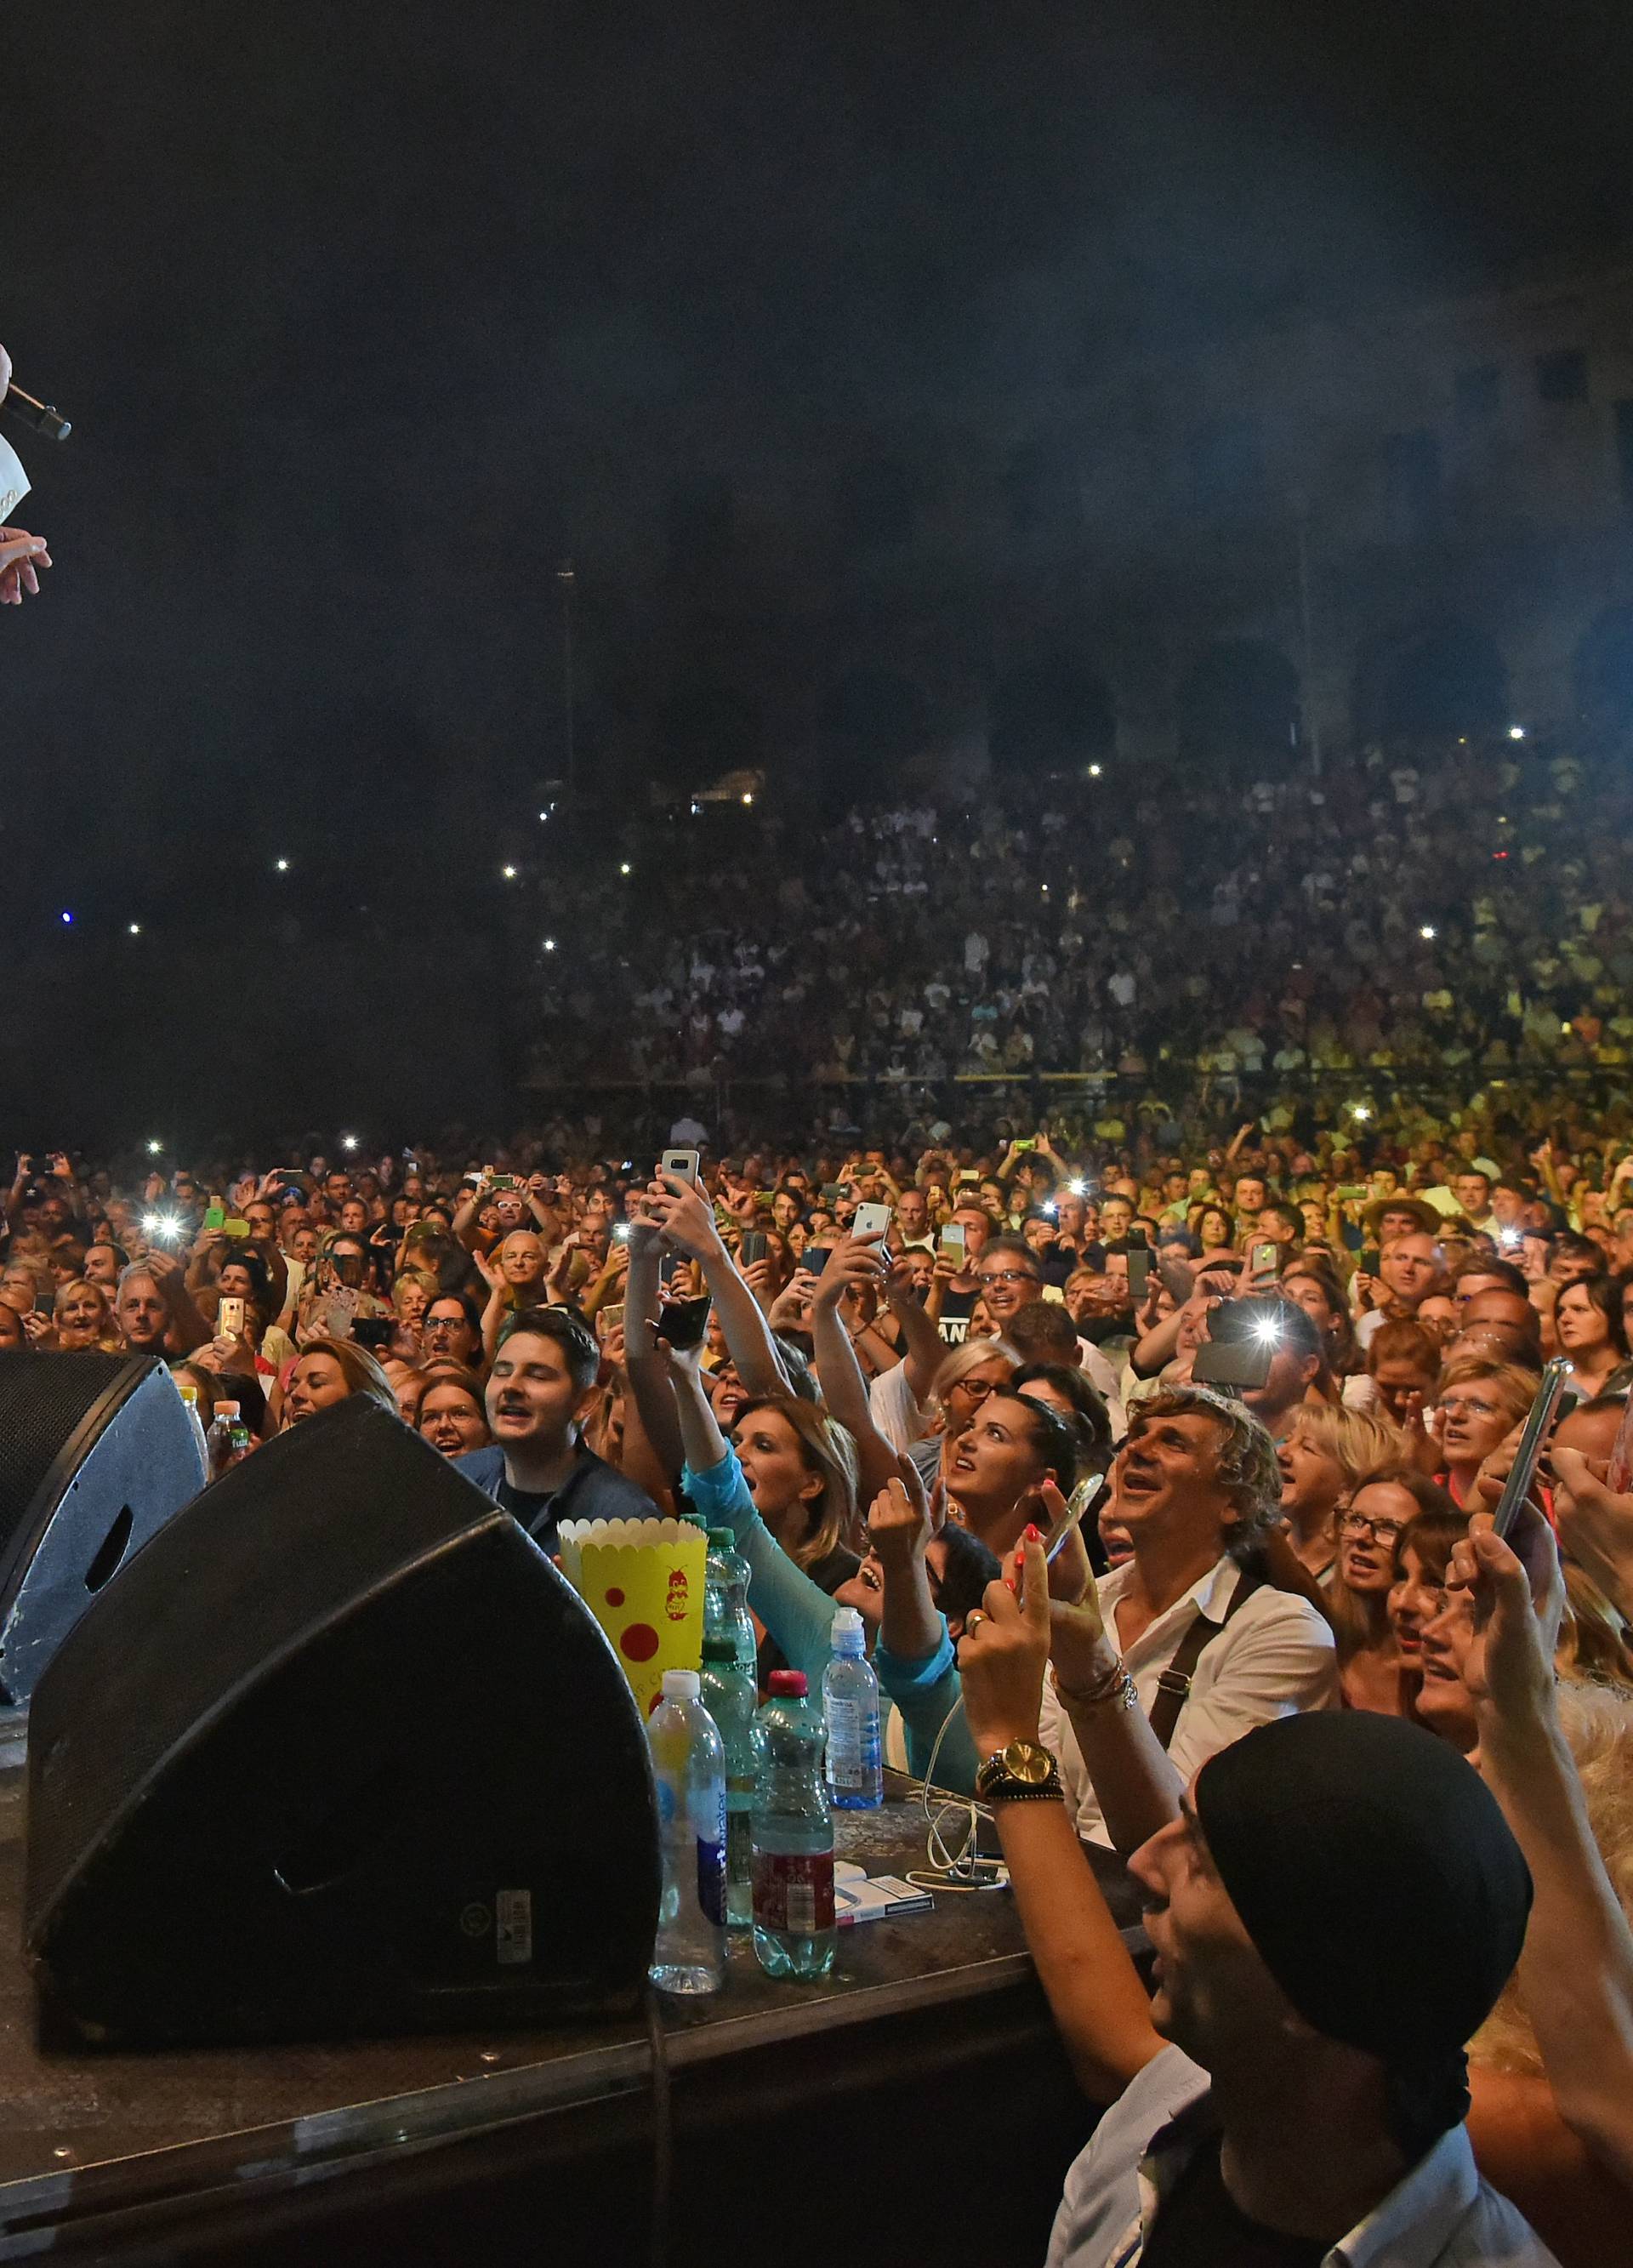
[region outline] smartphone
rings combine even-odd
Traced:
[[[1060,1519],[1053,1524],[1044,1538],[1046,1563],[1052,1564],[1071,1533],[1076,1530],[1104,1487],[1105,1475],[1096,1474],[1086,1476],[1074,1488]]]
[[[1358,1264],[1361,1272],[1375,1277],[1379,1274],[1381,1263],[1381,1255],[1379,1248],[1365,1248],[1359,1255]]]
[[[800,1266],[812,1274],[820,1276],[825,1269],[831,1256],[829,1248],[807,1246],[800,1259]]]
[[[358,1344],[379,1356],[384,1356],[390,1347],[395,1334],[395,1323],[388,1317],[355,1318],[351,1324],[350,1335]]]
[[[524,1185],[520,1180],[513,1175],[495,1174],[490,1178],[489,1186],[491,1192],[513,1192],[521,1189]]]
[[[752,1230],[742,1233],[738,1255],[740,1264],[747,1266],[765,1259],[769,1250],[768,1238],[762,1231]]]
[[[622,1325],[626,1308],[622,1302],[603,1306],[598,1312],[596,1318],[597,1337],[604,1343]]]
[[[224,1228],[225,1216],[224,1208],[218,1205],[212,1205],[207,1209],[203,1216],[202,1226],[206,1230],[219,1232]]]
[[[699,1298],[672,1301],[662,1307],[655,1334],[675,1350],[688,1351],[700,1345],[703,1339],[712,1304],[710,1297],[706,1293]]]
[[[352,1335],[358,1293],[349,1287],[343,1286],[327,1294],[316,1311],[320,1319],[320,1334],[333,1339],[349,1338]]]
[[[1255,1272],[1263,1273],[1273,1271],[1276,1268],[1278,1248],[1273,1241],[1264,1240],[1255,1242],[1250,1248],[1250,1266]]]
[[[1023,1138],[1018,1138],[1011,1145],[1015,1151],[1022,1152],[1034,1151],[1037,1146],[1037,1137]]]
[[[223,1224],[225,1234],[230,1238],[242,1240],[249,1237],[252,1233],[250,1224],[241,1218],[228,1217]]]
[[[1176,1259],[1159,1258],[1157,1264],[1159,1278],[1177,1304],[1182,1306],[1190,1299],[1195,1288],[1195,1281],[1190,1270]],[[1130,1255],[1130,1280],[1133,1280],[1132,1261],[1135,1256]]]
[[[241,1336],[245,1324],[246,1302],[242,1296],[223,1294],[218,1300],[217,1320],[218,1335],[232,1338]]]
[[[1144,1301],[1148,1292],[1151,1257],[1148,1249],[1129,1250],[1126,1256],[1128,1279],[1132,1296],[1136,1305]]]
[[[1267,1383],[1275,1351],[1274,1344],[1250,1340],[1237,1344],[1222,1344],[1208,1341],[1197,1349],[1192,1364],[1192,1378],[1195,1383],[1257,1390]]]
[[[1548,1435],[1553,1425],[1565,1387],[1570,1364],[1565,1357],[1556,1357],[1546,1365],[1539,1388],[1526,1419],[1519,1447],[1493,1518],[1494,1533],[1500,1537],[1507,1537],[1530,1491]]]
[[[838,1204],[844,1193],[844,1184],[835,1182],[821,1185],[820,1194],[824,1205],[830,1208]]]
[[[956,1182],[960,1185],[978,1184],[981,1177],[977,1169],[960,1169],[956,1175]]]
[[[611,1233],[613,1241],[625,1243],[629,1241],[630,1234],[630,1225],[626,1222],[620,1222],[614,1225]]]
[[[699,1176],[700,1152],[695,1149],[671,1149],[663,1152],[660,1166],[660,1174],[673,1177],[695,1185]]]
[[[962,1268],[966,1256],[966,1238],[962,1224],[950,1223],[941,1228],[938,1239],[938,1251]]]
[[[852,1234],[857,1237],[874,1236],[882,1237],[888,1233],[892,1222],[892,1210],[886,1204],[865,1203],[857,1207],[852,1225]]]

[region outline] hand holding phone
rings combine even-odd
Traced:
[[[887,1234],[892,1224],[892,1211],[888,1204],[866,1203],[858,1206],[852,1224],[851,1233],[857,1239],[873,1237],[882,1238]]]
[[[1531,1491],[1545,1443],[1557,1413],[1570,1369],[1568,1359],[1558,1356],[1547,1364],[1493,1517],[1494,1533],[1505,1540]]]
[[[700,1153],[695,1148],[676,1148],[664,1151],[659,1167],[660,1176],[670,1176],[695,1185],[699,1179]]]

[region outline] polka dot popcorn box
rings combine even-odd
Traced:
[[[701,1526],[668,1518],[563,1522],[558,1531],[561,1567],[611,1642],[644,1714],[651,1714],[661,1696],[662,1674],[668,1668],[700,1668],[703,1624],[707,1538]]]

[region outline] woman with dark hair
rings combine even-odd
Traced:
[[[1361,1369],[1361,1359],[1345,1296],[1335,1273],[1306,1255],[1296,1261],[1280,1278],[1279,1288],[1284,1296],[1306,1310],[1320,1334],[1327,1373],[1341,1382]]]
[[[1204,1201],[1192,1206],[1188,1219],[1188,1230],[1196,1240],[1200,1251],[1204,1256],[1213,1252],[1227,1252],[1233,1249],[1235,1242],[1234,1226],[1227,1209],[1215,1202]]]
[[[1559,1293],[1554,1314],[1554,1326],[1560,1351],[1571,1361],[1567,1388],[1582,1400],[1591,1400],[1603,1390],[1611,1374],[1628,1359],[1628,1344],[1622,1320],[1621,1286],[1607,1273],[1599,1273],[1566,1285]]]
[[[946,1493],[960,1519],[1002,1559],[1012,1551],[1027,1525],[1036,1518],[1043,1484],[1051,1480],[1063,1496],[1070,1496],[1078,1474],[1078,1446],[1073,1426],[1048,1404],[1010,1389],[989,1394],[960,1438],[946,1470]]]

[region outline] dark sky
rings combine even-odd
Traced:
[[[1553,249],[1597,250],[1627,231],[1630,13],[1597,0],[1515,7],[1491,0],[1129,0],[1106,6],[886,0],[680,6],[210,0],[71,4],[0,15],[5,166],[0,204],[0,328],[25,385],[55,396],[79,427],[63,452],[22,444],[36,486],[25,519],[53,537],[61,561],[48,600],[0,625],[7,742],[5,933],[70,895],[111,922],[137,880],[207,908],[212,882],[263,870],[271,839],[390,842],[389,811],[420,811],[486,870],[490,811],[553,753],[552,565],[598,553],[592,462],[633,429],[769,420],[781,431],[1056,384],[1129,342],[1491,273]]]

